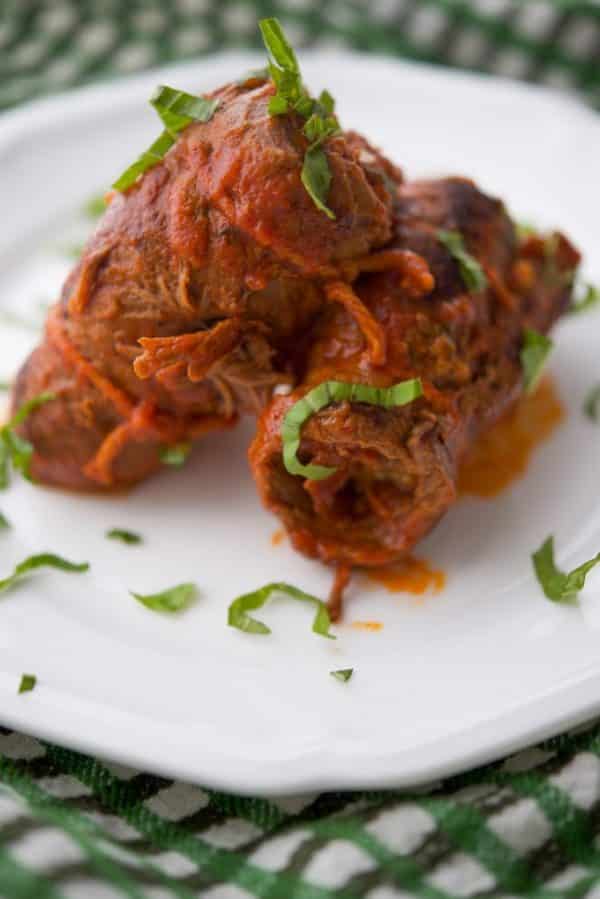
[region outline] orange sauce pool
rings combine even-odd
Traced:
[[[548,439],[565,417],[565,410],[553,380],[546,376],[541,382],[534,394],[522,398],[513,409],[490,430],[480,438],[461,467],[458,479],[459,494],[490,498],[495,497],[512,483],[524,475],[533,452],[543,442]]]
[[[458,479],[459,494],[490,498],[497,495],[525,474],[531,455],[539,445],[549,438],[566,416],[565,410],[553,380],[546,376],[533,395],[523,397],[514,408],[478,441],[461,467]],[[435,594],[444,588],[446,581],[445,572],[432,567],[425,559],[410,557],[401,562],[379,568],[363,568],[360,573],[370,580],[385,587],[389,592],[422,595],[428,592]],[[373,632],[382,630],[384,625],[378,621],[351,621],[352,628]],[[284,529],[277,529],[270,538],[273,546],[279,545],[286,535]]]
[[[354,629],[370,631],[375,632],[382,630],[384,626],[382,622],[376,621],[364,621],[356,620],[351,623],[351,625]]]
[[[459,494],[490,498],[496,496],[525,473],[532,454],[539,445],[549,438],[565,417],[565,411],[552,378],[545,377],[533,395],[523,397],[514,408],[478,441],[461,468],[458,479]],[[394,565],[371,569],[363,569],[362,574],[370,580],[385,587],[389,592],[421,595],[427,592],[438,593],[444,588],[446,580],[444,572],[434,568],[425,560],[414,557],[409,558]],[[369,628],[370,622],[353,622],[353,627]]]
[[[279,546],[285,537],[285,533],[284,529],[278,529],[274,531],[271,537],[271,544],[274,546]]]
[[[427,561],[414,557],[410,557],[399,563],[385,567],[364,570],[364,574],[371,580],[385,586],[387,590],[394,593],[403,592],[420,595],[429,590],[435,594],[444,588],[446,579],[443,571],[432,568]]]

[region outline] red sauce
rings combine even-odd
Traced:
[[[524,475],[532,453],[543,442],[548,439],[565,417],[565,410],[553,381],[547,376],[533,395],[524,397],[510,412],[478,441],[460,471],[458,481],[459,493],[488,498],[494,497],[516,480]],[[383,586],[391,593],[406,593],[415,595],[436,594],[444,588],[446,581],[445,572],[432,567],[425,559],[410,557],[400,563],[378,567],[361,569],[363,575],[371,581]],[[356,629],[379,632],[384,626],[379,621],[352,621],[351,626]],[[272,545],[279,545],[286,533],[281,529],[274,532],[271,539]]]
[[[565,417],[565,411],[553,381],[546,377],[533,395],[523,397],[514,408],[489,431],[480,438],[459,471],[458,487],[460,495],[473,495],[485,498],[495,497],[525,473],[532,454],[539,445],[548,439]]]
[[[365,573],[369,579],[383,585],[390,592],[405,592],[419,595],[429,591],[436,593],[442,590],[445,585],[446,578],[443,571],[431,568],[427,561],[413,557],[410,557],[400,563],[380,568],[366,569]]]

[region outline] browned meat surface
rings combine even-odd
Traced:
[[[232,425],[240,411],[259,411],[269,399],[273,385],[294,378],[289,345],[311,325],[325,301],[353,302],[359,316],[362,309],[349,287],[372,250],[386,243],[391,235],[391,199],[385,181],[399,174],[356,134],[332,136],[325,144],[332,179],[328,202],[337,217],[332,221],[316,207],[299,179],[307,143],[295,115],[271,117],[266,110],[273,84],[256,79],[219,90],[220,105],[209,123],[189,125],[167,156],[124,195],[114,194],[108,210],[49,317],[45,338],[20,371],[13,400],[15,406],[45,390],[55,392],[57,399],[34,412],[21,431],[35,447],[31,474],[40,481],[78,488],[113,487],[136,482],[158,468],[160,447],[192,439],[211,429]]]
[[[400,559],[434,526],[456,499],[457,465],[478,434],[495,422],[522,392],[522,368],[519,356],[525,327],[546,333],[568,304],[578,254],[560,234],[546,240],[534,236],[519,244],[512,224],[500,202],[483,195],[469,180],[453,179],[405,184],[399,187],[393,247],[417,254],[402,270],[362,275],[354,287],[362,302],[386,335],[386,364],[374,366],[363,334],[345,308],[329,307],[314,327],[301,384],[290,396],[276,396],[260,419],[258,432],[250,451],[251,466],[264,503],[282,519],[297,550],[326,561],[361,566],[379,565]],[[413,376],[422,378],[425,395],[408,406],[390,409],[358,403],[335,403],[314,414],[303,427],[299,460],[338,468],[326,480],[307,480],[289,473],[283,465],[280,429],[285,412],[314,385],[331,379],[386,387]],[[487,288],[477,292],[466,290],[458,265],[438,237],[438,229],[461,232],[468,252],[478,260],[487,278]]]

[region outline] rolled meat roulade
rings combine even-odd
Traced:
[[[373,252],[391,238],[392,198],[386,185],[400,174],[359,136],[338,132],[323,142],[331,179],[327,199],[333,218],[316,206],[301,180],[303,160],[308,144],[297,114],[274,116],[267,109],[275,90],[272,81],[253,77],[211,94],[217,106],[209,121],[190,124],[162,160],[123,193],[112,192],[109,208],[64,287],[60,301],[50,312],[44,338],[19,373],[13,397],[14,408],[45,391],[56,398],[33,412],[19,432],[34,445],[31,473],[39,481],[75,488],[113,488],[139,481],[160,466],[161,449],[233,424],[241,411],[258,412],[268,402],[274,384],[294,381],[293,348],[325,303],[344,302],[364,323],[374,356],[381,353],[380,332],[350,287],[363,266],[396,264],[383,253],[378,264]]]
[[[481,432],[495,422],[522,394],[524,387],[521,353],[526,332],[545,334],[569,304],[578,254],[559,233],[546,238],[534,235],[520,241],[502,203],[481,193],[470,180],[451,179],[400,184],[395,211],[395,235],[389,252],[404,254],[404,265],[393,271],[362,275],[354,286],[361,302],[385,334],[386,356],[384,364],[373,364],[362,330],[343,307],[326,308],[309,339],[301,385],[288,395],[277,395],[263,414],[249,455],[252,469],[264,504],[283,520],[295,549],[326,562],[349,566],[378,566],[402,559],[451,507],[457,496],[457,470],[463,456]],[[386,388],[410,379],[420,379],[423,394],[399,407],[356,401],[333,401],[321,407],[314,400],[317,385],[333,381]],[[300,468],[317,466],[318,479],[289,471],[283,453],[282,426],[303,396],[317,409],[304,420],[296,455]]]

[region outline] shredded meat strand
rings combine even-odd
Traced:
[[[240,340],[242,326],[239,319],[228,319],[220,322],[211,329],[173,336],[151,338],[143,337],[138,340],[144,351],[134,362],[134,371],[139,378],[145,380],[174,365],[187,364],[187,376],[190,381],[196,383],[202,380],[216,361],[234,348]]]
[[[86,259],[82,267],[77,284],[70,298],[68,307],[70,315],[77,316],[83,314],[89,302],[91,296],[94,279],[100,265],[107,257],[111,249],[111,245],[106,245],[92,252]]]
[[[377,322],[358,297],[349,284],[341,281],[332,281],[325,284],[325,292],[328,300],[339,303],[345,307],[358,324],[364,336],[373,365],[384,365],[386,358],[386,340],[385,333],[381,325]]]
[[[101,374],[90,361],[84,358],[71,343],[66,335],[58,314],[54,312],[49,317],[47,327],[48,335],[67,363],[73,366],[81,376],[87,378],[114,407],[125,420],[108,434],[92,459],[85,467],[85,473],[92,481],[110,487],[114,482],[112,468],[121,451],[131,442],[148,437],[155,437],[165,445],[174,444],[185,438],[202,436],[212,430],[231,426],[238,418],[230,406],[226,416],[203,416],[196,419],[188,417],[179,418],[164,410],[158,410],[154,401],[144,400],[136,404],[119,388]]]
[[[361,274],[397,270],[401,276],[400,287],[408,293],[411,297],[416,298],[429,294],[435,286],[435,280],[427,262],[421,255],[410,250],[391,248],[366,255],[345,265],[343,270],[347,280],[354,281]]]
[[[517,309],[519,300],[517,296],[507,287],[502,277],[493,266],[484,266],[484,271],[489,283],[491,289],[494,293],[497,299],[511,312]]]

